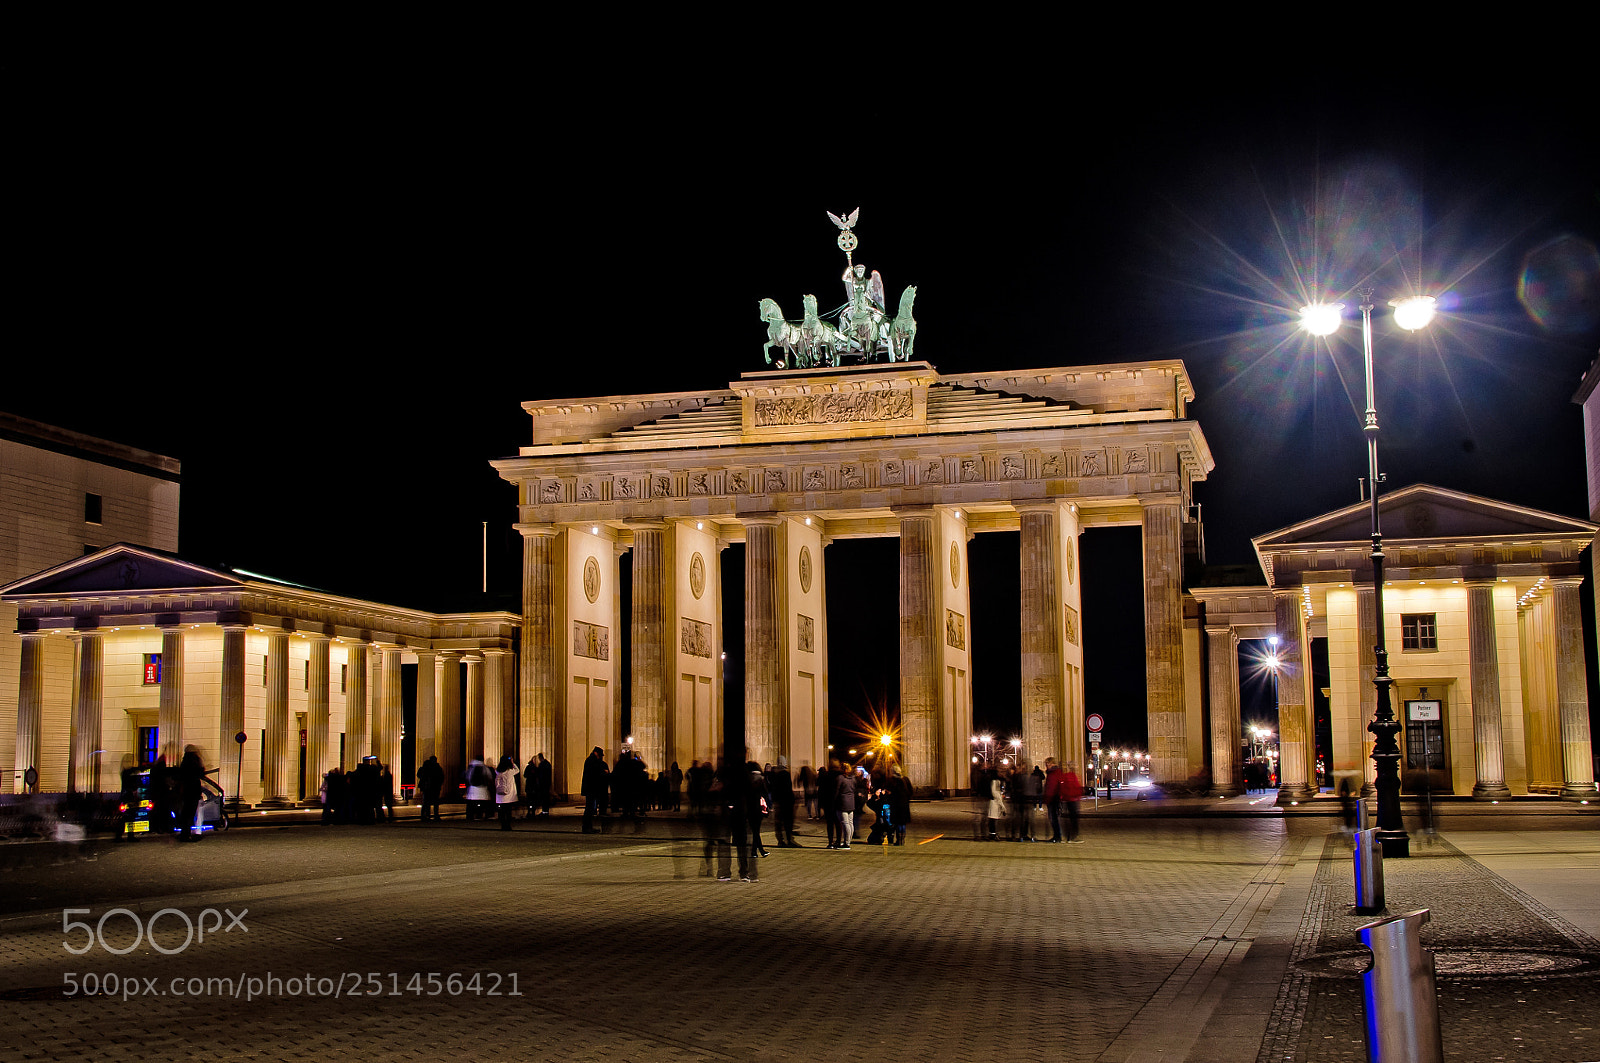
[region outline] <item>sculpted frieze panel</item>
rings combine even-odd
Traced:
[[[702,472],[690,473],[690,493],[696,495],[708,495],[711,491],[708,478],[709,474]]]
[[[921,482],[931,484],[941,484],[945,482],[945,472],[943,460],[935,460],[928,462],[921,476]]]
[[[840,486],[846,489],[862,488],[865,484],[862,467],[860,464],[849,463],[841,466],[840,471]]]
[[[797,649],[802,652],[815,652],[815,624],[813,618],[800,614],[796,614],[797,620]]]
[[[560,481],[550,480],[544,482],[541,487],[539,496],[541,504],[553,504],[561,502],[563,498],[562,486]]]
[[[960,460],[960,478],[962,482],[978,482],[985,479],[982,459],[969,458]]]
[[[729,493],[738,494],[746,493],[748,489],[748,477],[746,472],[742,470],[733,470],[728,475]]]
[[[913,417],[913,400],[911,391],[901,389],[884,391],[818,394],[770,399],[757,399],[754,410],[754,423],[758,427],[902,420]]]
[[[784,470],[780,469],[766,469],[764,473],[764,493],[780,493],[786,490]]]
[[[1123,465],[1123,472],[1131,474],[1136,473],[1144,473],[1149,471],[1147,452],[1143,449],[1136,449],[1130,448],[1124,452]]]
[[[905,470],[902,462],[894,460],[884,462],[882,469],[882,484],[887,485],[903,485],[905,481]]]
[[[574,621],[574,645],[573,652],[577,656],[604,661],[609,659],[609,628],[581,621]]]
[[[1053,453],[1045,456],[1043,461],[1042,474],[1045,478],[1057,478],[1065,475],[1065,467],[1062,455],[1058,453]]]
[[[613,493],[614,498],[629,500],[638,498],[638,488],[633,480],[626,477],[617,479]]]
[[[681,625],[680,651],[686,655],[708,659],[712,656],[712,626],[707,623],[683,617]]]
[[[946,633],[947,645],[958,650],[964,650],[966,641],[965,630],[965,618],[963,614],[947,609],[947,618]]]
[[[670,475],[664,474],[658,474],[653,477],[653,497],[659,497],[663,498],[672,496],[672,480]]]
[[[1021,456],[1006,456],[1001,458],[1002,464],[1002,475],[1004,479],[1021,479],[1025,477],[1026,470],[1024,460]]]
[[[1068,643],[1075,646],[1079,644],[1079,618],[1077,610],[1068,605],[1065,609],[1065,637]]]
[[[820,468],[807,468],[804,474],[804,490],[808,492],[827,490],[827,479],[825,471]]]

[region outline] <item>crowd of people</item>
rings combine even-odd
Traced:
[[[1044,840],[1054,843],[1079,843],[1079,808],[1084,790],[1072,761],[1062,766],[1053,758],[1047,758],[1043,766],[1029,767],[1026,761],[974,767],[971,792],[975,807],[975,839],[982,841],[998,841],[1003,823],[1007,842],[1035,842],[1034,821],[1036,814],[1050,828],[1051,836]]]

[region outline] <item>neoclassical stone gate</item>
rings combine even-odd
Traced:
[[[1183,529],[1193,487],[1214,465],[1200,426],[1184,415],[1193,390],[1181,360],[947,376],[925,362],[749,373],[720,390],[524,403],[534,422],[532,444],[492,465],[518,487],[524,550],[521,746],[524,758],[543,751],[556,766],[558,789],[576,791],[583,759],[595,745],[614,755],[620,744],[620,554],[632,549],[630,734],[650,768],[712,756],[721,739],[723,624],[718,554],[730,542],[746,543],[744,681],[746,754],[753,760],[822,764],[828,736],[825,547],[837,538],[899,536],[902,761],[918,789],[966,787],[971,716],[971,616],[965,545],[976,532],[1021,531],[1023,736],[1026,757],[1084,760],[1082,614],[1077,538],[1089,526],[1136,525],[1143,529],[1149,744],[1157,782],[1184,783],[1200,768],[1204,735],[1189,735],[1200,707],[1186,704],[1182,602]]]

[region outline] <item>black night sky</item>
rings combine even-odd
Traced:
[[[351,595],[429,609],[518,608],[514,493],[487,465],[528,439],[525,399],[714,388],[761,366],[761,296],[797,317],[803,293],[836,305],[843,261],[824,211],[861,210],[857,259],[882,272],[891,297],[917,284],[918,356],[945,372],[1079,365],[1178,356],[1188,365],[1217,469],[1197,490],[1211,564],[1254,565],[1249,538],[1355,501],[1365,463],[1357,286],[1377,289],[1377,385],[1388,490],[1420,481],[1578,517],[1587,517],[1580,409],[1569,401],[1600,342],[1600,188],[1592,97],[1554,85],[1430,96],[1425,124],[1359,113],[1331,95],[1275,104],[1201,81],[1158,108],[1073,91],[922,102],[886,95],[881,114],[819,95],[797,110],[741,90],[654,89],[604,104],[547,75],[472,64],[367,70],[342,59],[336,74],[287,62],[193,81],[7,71],[11,199],[2,409],[177,457],[183,462],[181,553]],[[1112,718],[1112,742],[1144,739],[1138,532],[1095,529],[1084,537],[1088,705]],[[834,713],[895,696],[894,544],[842,542],[828,548]],[[1018,564],[1014,534],[972,543],[974,669],[978,723],[1005,730],[1016,721]],[[1349,324],[1328,344],[1295,329],[1297,307],[1321,298],[1350,304]],[[1440,299],[1440,321],[1413,337],[1392,327],[1385,302],[1417,291]],[[488,522],[489,598],[480,593],[483,522]],[[846,152],[858,124],[877,130],[870,147]]]

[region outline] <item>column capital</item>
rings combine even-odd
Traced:
[[[559,534],[563,529],[553,524],[539,524],[517,523],[512,527],[526,539],[545,537],[552,537]]]
[[[758,526],[777,526],[783,523],[787,518],[782,514],[773,512],[740,515],[739,520],[740,524],[745,527]]]
[[[664,518],[626,519],[620,522],[621,526],[630,531],[665,531],[672,522]]]
[[[1582,576],[1548,576],[1546,579],[1548,584],[1553,587],[1569,587],[1575,589],[1582,585]]]
[[[1059,515],[1064,508],[1072,503],[1061,501],[1039,500],[1013,502],[1012,507],[1019,515],[1030,512],[1041,512]]]

